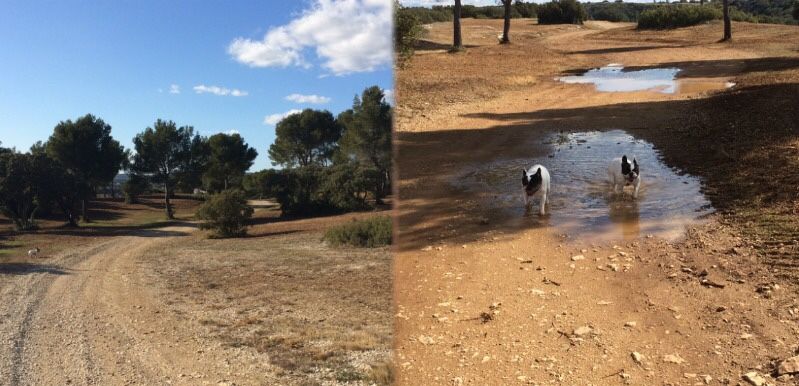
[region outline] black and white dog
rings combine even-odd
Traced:
[[[634,186],[633,198],[637,198],[641,182],[640,169],[636,159],[634,157],[631,165],[626,155],[622,157],[613,159],[608,166],[608,172],[611,184],[612,184],[614,193],[619,193],[618,187],[621,186],[622,193],[625,186]]]
[[[541,165],[535,164],[528,170],[523,170],[523,176],[522,183],[524,191],[524,195],[525,209],[529,211],[531,209],[532,199],[536,197],[540,198],[540,207],[539,214],[543,216],[545,213],[545,206],[548,201],[548,197],[550,189],[550,176],[546,168]]]

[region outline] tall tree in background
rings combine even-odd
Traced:
[[[457,51],[463,48],[462,42],[461,31],[461,10],[462,6],[461,4],[461,0],[455,0],[455,5],[453,9],[453,51]]]
[[[112,181],[119,171],[125,157],[124,149],[111,135],[111,126],[90,114],[88,114],[73,121],[69,120],[60,122],[55,128],[46,145],[46,151],[49,156],[60,163],[83,183],[89,186],[88,192],[93,191],[96,187],[107,184]],[[89,194],[82,196],[82,217],[84,222],[89,222],[87,211]]]
[[[796,1],[794,4],[793,11],[792,15],[795,20],[799,21],[799,1]]]
[[[391,106],[386,102],[383,91],[377,86],[373,86],[364,90],[360,98],[356,97],[353,104],[353,108],[340,114],[338,119],[345,128],[340,143],[340,150],[346,160],[355,160],[364,170],[371,171],[375,177],[372,191],[377,202],[388,194],[391,178],[391,140],[392,118]]]
[[[511,19],[512,4],[512,0],[500,0],[504,6],[504,18],[503,35],[501,40],[501,44],[506,44],[510,43],[509,34]]]
[[[724,31],[722,41],[726,41],[730,40],[732,36],[731,33],[731,21],[729,11],[729,0],[723,0],[723,15]]]
[[[209,138],[198,135],[194,135],[191,140],[190,150],[186,159],[184,160],[183,165],[179,171],[175,176],[175,189],[181,191],[188,193],[203,185],[203,176],[207,169],[211,151],[209,145]]]
[[[137,134],[133,140],[136,153],[133,157],[133,162],[131,168],[133,172],[151,176],[155,182],[160,182],[164,185],[165,209],[167,219],[173,219],[174,215],[170,200],[176,176],[186,169],[191,156],[192,144],[195,137],[193,127],[187,126],[177,128],[175,122],[158,119],[153,126],[147,128],[141,133]]]
[[[330,112],[306,109],[301,112],[287,116],[276,125],[276,140],[270,147],[268,152],[273,164],[289,168],[315,165],[320,166],[325,166],[329,163],[336,148],[336,144],[341,135],[341,127]]]
[[[29,154],[22,154],[14,152],[3,152],[0,156],[0,211],[10,219],[18,230],[28,230],[36,228],[34,218],[37,207],[35,202],[37,187],[34,182],[36,173],[34,169],[33,157]]]
[[[248,145],[239,134],[230,134],[220,133],[209,137],[208,142],[210,152],[208,160],[208,166],[203,178],[205,185],[213,190],[227,190],[234,181],[239,186],[245,173],[252,165],[258,154],[256,150],[248,146]]]

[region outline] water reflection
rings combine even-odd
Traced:
[[[627,92],[634,91],[649,90],[672,94],[676,92],[677,88],[676,74],[681,70],[677,68],[663,68],[629,71],[625,71],[623,66],[619,64],[611,64],[607,66],[590,70],[581,75],[558,77],[559,81],[572,84],[594,84],[597,91],[606,92]]]

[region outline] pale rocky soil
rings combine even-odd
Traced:
[[[790,265],[772,264],[764,252],[764,240],[751,236],[733,209],[710,216],[677,241],[646,237],[618,240],[569,235],[555,229],[485,211],[485,205],[451,178],[466,165],[536,155],[536,140],[551,132],[623,129],[670,149],[665,158],[700,171],[678,149],[677,137],[682,111],[696,102],[724,92],[724,83],[731,80],[744,86],[778,83],[795,88],[799,63],[799,27],[735,24],[733,44],[716,43],[721,27],[716,24],[672,31],[637,32],[625,24],[589,23],[584,26],[538,26],[529,21],[513,21],[510,47],[495,44],[501,21],[465,19],[464,26],[466,52],[450,54],[441,49],[419,51],[397,74],[399,199],[399,243],[394,265],[396,378],[401,385],[504,385],[508,384],[611,385],[795,384],[799,380],[776,371],[779,364],[799,351],[799,303]],[[652,92],[598,93],[589,85],[567,85],[556,82],[554,77],[610,63],[622,63],[628,66],[681,66],[684,91],[673,95]],[[444,49],[451,34],[449,23],[431,25],[428,39]],[[786,260],[796,241],[789,231],[781,247]],[[713,155],[727,150],[703,143]],[[720,202],[728,196],[715,192],[711,201]],[[777,105],[786,99],[782,94],[773,94]],[[779,144],[794,143],[799,133]],[[712,162],[703,170],[712,173]]]
[[[353,385],[385,382],[389,369],[391,336],[390,299],[390,255],[387,249],[360,250],[328,247],[321,238],[325,228],[370,213],[291,221],[277,221],[272,210],[258,211],[248,239],[210,240],[192,224],[145,230],[129,230],[103,236],[76,233],[71,240],[83,238],[61,251],[30,259],[22,258],[0,265],[0,375],[1,385],[166,385]],[[38,235],[38,245],[48,245],[44,235]]]

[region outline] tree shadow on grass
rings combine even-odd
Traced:
[[[711,60],[696,61],[667,62],[652,66],[630,66],[624,67],[623,71],[636,71],[661,68],[676,68],[681,69],[676,78],[731,77],[747,73],[767,71],[781,71],[799,68],[799,57],[766,57],[768,58]],[[591,68],[581,68],[568,70],[563,72],[565,74],[578,75],[587,72]]]
[[[0,275],[22,275],[40,273],[59,275],[64,275],[69,274],[67,271],[60,267],[55,265],[21,262],[19,263],[0,263]]]

